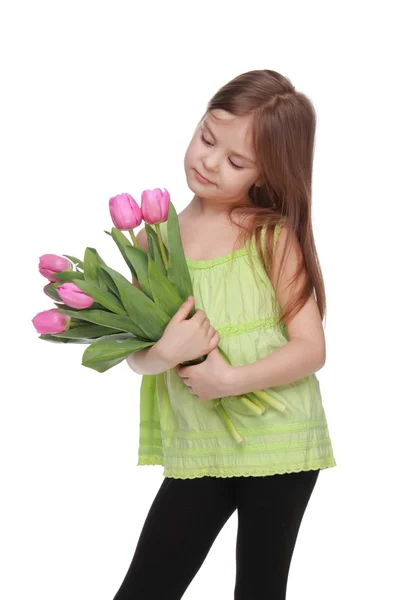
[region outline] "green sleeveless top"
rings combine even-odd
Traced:
[[[284,413],[268,406],[262,415],[255,414],[235,396],[223,397],[221,403],[245,443],[238,445],[226,428],[211,402],[200,401],[183,382],[175,367],[157,375],[142,375],[140,394],[140,412],[138,465],[163,465],[163,477],[180,478],[250,476],[264,476],[273,474],[325,468],[336,466],[318,380],[315,373],[287,384],[266,388],[267,392],[288,407]],[[219,346],[225,351],[233,366],[245,365],[268,355],[288,342],[287,327],[277,323],[280,308],[271,283],[258,257],[254,239],[244,247],[218,258],[206,260],[186,259],[192,282],[196,309],[204,310],[213,326],[220,334]],[[160,227],[162,237],[168,248],[165,221]],[[274,250],[280,228],[278,224],[274,231]],[[252,256],[253,271],[250,263],[250,252]],[[265,241],[265,227],[261,239]]]

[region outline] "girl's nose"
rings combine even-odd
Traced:
[[[210,173],[214,173],[218,172],[219,168],[219,157],[214,153],[213,153],[204,158],[203,161],[204,169]],[[207,176],[205,172],[204,174],[206,176]]]

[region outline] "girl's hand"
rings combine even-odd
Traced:
[[[218,346],[208,353],[206,360],[196,365],[184,366],[177,366],[177,374],[181,377],[183,382],[190,390],[195,395],[202,401],[206,401],[226,396],[229,382],[232,376],[233,366],[228,364],[219,352]]]
[[[206,314],[203,310],[197,309],[191,318],[187,319],[194,305],[194,299],[191,295],[190,300],[186,300],[179,308],[166,327],[161,338],[157,342],[160,350],[170,364],[178,365],[182,362],[199,358],[207,354],[217,346],[220,340],[219,334],[214,327],[211,326]]]

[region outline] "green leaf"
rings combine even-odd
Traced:
[[[93,343],[94,341],[107,340],[111,341],[112,340],[127,339],[128,337],[132,339],[133,335],[128,333],[122,332],[124,333],[118,333],[110,334],[94,337],[64,337],[63,334],[44,334],[39,337],[47,341],[56,342],[60,343],[81,344],[85,344],[87,345]],[[81,327],[77,329],[84,329]]]
[[[172,318],[183,303],[184,302],[166,276],[161,273],[149,256],[148,265],[148,277],[151,290],[151,295],[156,305]]]
[[[118,289],[110,275],[105,271],[106,270],[101,269],[102,275],[107,286],[111,293],[112,292],[119,300],[119,296]]]
[[[59,308],[64,308],[70,311],[75,311],[76,315],[80,313],[82,309],[76,309],[67,305],[67,304],[60,302],[61,303],[54,302],[58,309]],[[112,313],[110,311],[100,304],[96,302],[95,302],[90,306],[90,310],[100,310],[105,312]]]
[[[64,254],[63,256],[64,256],[69,259],[72,263],[83,269],[83,261],[73,256],[68,255]]]
[[[145,335],[140,337],[145,337],[151,340],[155,341],[159,340],[170,320],[169,315],[156,305],[144,292],[133,285],[123,276],[109,267],[103,265],[102,268],[110,274],[118,288],[120,298],[128,315],[134,323],[142,329]]]
[[[131,241],[119,230],[117,228],[113,227],[111,231],[111,235],[122,255],[133,276],[133,277],[137,278],[136,273],[126,254],[126,248],[132,246]]]
[[[115,334],[116,329],[108,327],[99,325],[82,325],[78,326],[56,335],[60,338],[75,339],[75,338],[90,339],[98,338],[103,336],[107,336],[111,334]],[[126,333],[123,335],[132,335],[127,333]]]
[[[39,334],[39,339],[46,341],[48,341],[58,343],[67,343],[70,341],[67,339],[59,339],[56,335],[52,334],[41,334],[40,336]]]
[[[176,290],[181,298],[185,299],[193,295],[192,283],[186,260],[184,253],[181,239],[179,222],[176,211],[172,202],[170,202],[167,223],[167,236],[169,253],[168,268],[168,279]]]
[[[102,276],[102,272],[100,269],[100,265],[106,264],[95,249],[89,247],[85,249],[84,262],[84,277],[87,282],[92,283],[96,285],[106,292],[107,286],[106,282]]]
[[[149,249],[149,254],[150,256],[161,273],[166,276],[167,274],[167,270],[165,267],[162,257],[157,234],[155,230],[155,226],[145,223],[145,227],[146,231]],[[168,249],[164,243],[166,256],[169,257]]]
[[[143,248],[130,246],[125,249],[127,257],[129,261],[137,275],[137,279],[144,293],[153,300],[148,274],[148,262],[149,258],[147,254]]]
[[[106,291],[102,290],[95,285],[87,281],[82,281],[76,280],[74,283],[78,286],[81,291],[90,296],[94,300],[101,305],[114,313],[121,315],[126,315],[126,312],[121,303],[114,295]]]
[[[77,310],[60,308],[55,311],[70,316],[76,319],[89,322],[127,332],[132,333],[138,337],[149,339],[144,333],[141,328],[134,323],[128,316],[117,315],[106,311],[90,309]]]
[[[56,277],[58,281],[63,282],[73,282],[74,279],[84,279],[84,274],[78,271],[64,271],[62,272],[54,273],[54,277]]]
[[[50,283],[45,286],[44,285],[43,291],[49,295],[52,299],[57,301],[62,302],[62,301],[58,294],[54,285]]]
[[[134,338],[129,339],[119,340],[112,341],[104,340],[94,342],[89,346],[85,350],[82,357],[82,365],[93,369],[101,373],[106,371],[110,368],[121,362],[130,354],[137,351],[154,344],[154,342],[148,342]]]

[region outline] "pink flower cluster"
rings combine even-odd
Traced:
[[[144,190],[141,195],[141,207],[139,207],[133,197],[126,193],[119,194],[109,200],[109,208],[112,220],[116,228],[122,231],[127,231],[133,229],[141,224],[142,219],[149,224],[154,224],[166,221],[168,217],[170,198],[168,191],[163,192],[158,188],[151,190]]]
[[[132,229],[140,225],[143,220],[149,224],[154,224],[166,221],[168,217],[170,198],[168,191],[157,188],[153,190],[144,190],[141,195],[141,208],[129,193],[122,193],[109,199],[109,209],[111,218],[116,228],[122,231],[129,231],[133,234]],[[71,317],[56,312],[57,308],[38,312],[32,320],[33,324],[38,334],[57,334],[68,330],[70,325]],[[53,254],[43,254],[39,260],[39,272],[51,282],[44,289],[45,293],[52,298],[46,289],[51,284],[59,281],[55,275],[62,272],[73,270],[73,265],[69,259]],[[64,282],[56,288],[57,294],[66,306],[77,309],[86,309],[93,305],[94,300],[88,295],[82,292],[74,282]]]

